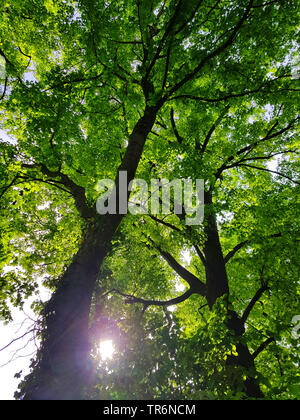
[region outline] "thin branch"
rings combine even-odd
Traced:
[[[28,354],[24,355],[19,355],[18,357],[14,358],[13,358],[15,355],[15,353],[9,361],[1,365],[0,364],[0,368],[4,367],[15,361],[20,358],[24,358],[29,357],[35,354],[36,354],[37,350],[34,350],[34,351]],[[33,340],[33,339],[32,339],[28,341],[27,346],[31,340],[32,342]],[[22,349],[17,350],[19,351]]]
[[[16,68],[14,64],[10,61],[2,49],[0,47],[0,54],[4,59],[7,65],[8,64],[16,73]],[[17,78],[20,83],[25,87],[26,87],[26,86],[23,81],[19,75],[16,75]]]
[[[48,91],[57,88],[67,85],[71,85],[76,83],[80,83],[98,80],[103,74],[103,72],[100,73],[100,74],[93,76],[85,78],[84,77],[76,78],[72,79],[74,80],[63,80],[63,81],[59,83],[54,85],[50,85],[48,88],[43,90],[43,92],[47,92]]]
[[[168,129],[166,128],[168,128],[164,122],[162,117],[158,116],[158,117],[162,119],[162,122],[158,120],[157,119],[156,124],[160,126],[162,128],[166,130]]]
[[[140,85],[140,81],[134,77],[133,76],[129,71],[125,69],[119,64],[117,64],[117,67],[128,76],[131,78],[132,82],[138,85]]]
[[[238,98],[250,95],[255,93],[259,93],[262,89],[269,86],[272,82],[277,81],[277,80],[282,78],[286,78],[290,79],[291,75],[292,74],[286,74],[265,82],[258,87],[254,89],[242,92],[230,94],[216,98],[210,98],[198,96],[191,94],[182,94],[174,96],[169,98],[168,101],[170,101],[178,99],[185,99],[194,100],[202,102],[215,103],[224,101],[228,101],[230,99]],[[295,89],[285,89],[293,91]]]
[[[249,240],[247,240],[242,242],[237,245],[225,256],[224,261],[225,265],[241,248],[242,248],[249,243]]]
[[[279,366],[280,375],[282,378],[284,374],[283,371],[281,364],[280,358],[278,354],[275,354],[274,357],[275,357],[277,361]]]
[[[182,143],[184,139],[181,137],[176,127],[175,121],[174,118],[174,110],[175,109],[171,108],[170,113],[170,117],[173,130],[174,133],[177,139],[180,145]]]
[[[1,347],[0,351],[2,351],[6,349],[10,346],[15,342],[22,339],[27,335],[33,332],[36,328],[35,327],[26,332],[22,335],[16,338],[11,341],[6,345],[2,348]]]
[[[28,55],[22,51],[20,47],[18,47],[19,50],[21,54],[29,59],[27,64],[26,69],[29,67],[32,60],[32,57],[29,55]]]
[[[237,163],[242,161],[241,160],[230,165],[227,164],[231,162],[238,156],[244,154],[243,159],[258,146],[262,143],[275,138],[287,132],[296,122],[300,118],[295,118],[285,127],[278,131],[274,133],[272,133],[277,125],[278,125],[278,121],[276,121],[263,138],[256,141],[248,145],[237,151],[235,155],[232,155],[226,159],[226,160],[218,169],[215,174],[215,179],[219,179],[223,171],[227,169],[233,168],[239,166],[248,166],[245,164],[241,164]],[[270,171],[264,168],[257,168],[260,169]]]
[[[217,0],[215,4],[211,7],[209,11],[206,15],[204,20],[199,24],[199,27],[203,27],[203,26],[208,20],[209,16],[218,5],[221,1],[222,0]]]
[[[267,160],[271,159],[276,156],[285,154],[289,153],[300,154],[295,150],[287,150],[283,151],[280,151],[269,155],[261,156],[255,156],[247,158],[243,158],[236,162],[236,166],[237,165],[240,163],[251,161],[262,160]]]
[[[236,154],[238,156],[246,152],[252,151],[253,149],[263,142],[270,140],[283,134],[289,130],[296,123],[299,118],[300,117],[298,117],[290,121],[288,125],[280,130],[272,134],[272,133],[277,126],[278,125],[278,121],[276,121],[263,138],[258,140],[255,142],[239,150]],[[230,157],[229,159],[234,158],[235,157]]]
[[[28,55],[21,50],[20,46],[18,46],[18,48],[21,54],[26,57],[30,59],[28,60],[31,61],[32,57],[29,55]]]
[[[41,178],[35,178],[19,175],[19,178],[23,179],[27,182],[39,182],[47,184],[55,187],[68,194],[72,195],[72,193],[68,190],[62,187],[56,182],[54,180],[50,181],[51,180],[45,180]]]
[[[11,66],[13,68],[15,68],[14,64],[10,61],[2,49],[0,47],[0,55],[4,58],[5,62]]]
[[[279,3],[282,1],[280,0],[275,0],[271,1],[265,3],[261,3],[263,4],[253,6],[253,8],[262,8],[267,6],[270,5],[274,4]]]
[[[222,111],[219,117],[212,126],[208,132],[202,146],[200,151],[200,155],[203,156],[210,139],[216,128],[219,124],[223,118],[225,114],[226,114],[230,107],[229,105],[226,105],[225,109]]]
[[[173,14],[168,23],[166,27],[166,29],[159,43],[155,54],[146,71],[145,75],[144,80],[148,80],[148,78],[155,64],[158,59],[167,39],[171,33],[172,30],[177,18],[180,9],[183,3],[183,0],[179,0],[176,6]]]
[[[7,76],[5,79],[3,92],[1,97],[0,100],[3,100],[5,96],[7,88],[8,80]]]
[[[204,266],[205,268],[206,266],[206,261],[205,257],[202,252],[198,245],[196,244],[195,243],[194,247],[198,255],[201,260],[201,261]]]
[[[166,86],[168,75],[170,59],[171,51],[171,42],[167,50],[167,56],[166,58],[165,71],[162,86],[162,90],[164,90]]]
[[[176,231],[180,233],[182,233],[182,232],[179,228],[174,225],[167,222],[158,218],[155,216],[151,214],[148,214],[149,217],[153,220],[163,225]]]
[[[255,360],[256,357],[267,347],[270,343],[275,342],[275,339],[271,337],[270,337],[264,341],[252,355],[252,359]]]
[[[141,4],[140,0],[138,0],[136,1],[137,7],[138,21],[139,29],[141,37],[141,42],[143,50],[143,55],[144,55],[143,59],[143,63],[145,63],[147,59],[148,53],[145,43],[143,31],[143,26],[141,20],[141,12],[140,7],[141,9]]]
[[[242,167],[246,167],[258,170],[261,170],[266,172],[273,173],[277,175],[287,179],[296,184],[300,185],[300,182],[298,181],[293,180],[292,178],[280,172],[272,170],[266,168],[258,167],[253,165],[245,164],[240,164],[237,166]]]
[[[161,137],[160,136],[159,134],[152,130],[149,132],[157,137]]]
[[[142,41],[137,40],[131,41],[127,41],[117,40],[106,37],[101,36],[111,42],[121,44],[127,44],[131,45],[129,44],[136,45],[142,45]]]
[[[251,300],[244,312],[241,319],[244,324],[247,320],[250,314],[250,313],[255,305],[261,297],[262,295],[268,288],[266,284],[262,284],[262,285],[258,290],[254,296]]]
[[[19,177],[17,174],[12,181],[6,186],[2,188],[2,191],[0,195],[0,199],[2,198],[4,194],[8,191],[9,188],[15,185],[15,182]]]
[[[188,24],[188,23],[192,22],[192,21],[197,13],[200,7],[203,2],[203,0],[199,0],[195,8],[192,12],[191,16],[189,16],[187,20],[184,22],[182,24],[175,32],[175,35],[178,35]]]
[[[254,0],[250,0],[247,6],[245,11],[233,29],[231,34],[223,44],[222,44],[213,51],[205,56],[196,67],[192,72],[188,73],[185,77],[172,87],[163,99],[165,101],[174,93],[178,90],[195,76],[196,76],[206,63],[210,61],[212,58],[216,57],[226,50],[226,49],[232,45],[236,36],[241,28],[248,17],[253,4]]]
[[[243,241],[235,246],[225,257],[224,260],[225,264],[241,249],[246,245],[254,241],[251,240],[249,239],[244,241]],[[265,237],[261,237],[258,239],[266,239],[271,238],[282,237],[282,233],[276,233],[278,234],[273,234]]]
[[[288,126],[281,130],[275,133],[271,134],[277,126],[278,125],[278,121],[276,121],[268,131],[266,135],[261,139],[258,140],[251,144],[244,147],[236,152],[236,156],[238,156],[242,154],[244,154],[244,158],[256,147],[263,142],[264,142],[278,136],[282,134],[286,131],[289,130],[295,121],[294,119],[293,121],[288,124]],[[226,163],[228,163],[233,160],[235,156],[231,156],[227,159]]]
[[[166,4],[166,0],[164,0],[158,13],[157,12],[156,20],[155,18],[156,23],[158,22],[160,18],[163,14],[165,12]]]

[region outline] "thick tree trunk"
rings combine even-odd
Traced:
[[[206,279],[207,301],[210,308],[212,308],[218,298],[227,295],[227,300],[229,297],[229,288],[225,262],[221,247],[214,208],[211,193],[205,193],[205,218],[204,223],[205,239],[204,252],[206,264]],[[237,346],[237,350],[238,356],[233,356],[228,359],[228,365],[233,366],[239,366],[244,368],[248,371],[251,370],[253,375],[255,371],[255,366],[253,358],[247,346],[240,342]],[[227,326],[229,330],[233,331],[235,336],[241,338],[245,331],[244,323],[234,311],[228,309],[228,315]],[[245,391],[248,397],[255,398],[262,398],[263,396],[258,383],[253,377],[248,377],[244,382]]]
[[[87,381],[89,373],[88,358],[90,348],[88,334],[88,324],[91,301],[94,287],[105,252],[105,248],[99,243],[97,230],[90,228],[80,249],[69,267],[60,281],[57,289],[45,308],[45,331],[40,352],[41,359],[34,373],[34,380],[28,383],[25,399],[82,399],[83,386]]]
[[[89,315],[94,287],[103,261],[109,248],[113,237],[124,215],[120,214],[100,216],[95,213],[95,224],[90,224],[85,238],[73,261],[59,282],[57,289],[48,303],[45,312],[45,330],[44,337],[40,351],[40,360],[30,379],[23,390],[24,399],[84,399],[84,387],[88,382],[88,377],[90,372],[89,363],[90,346],[88,334]],[[129,143],[122,163],[118,172],[127,170],[128,183],[133,179],[140,159],[146,139],[154,124],[158,107],[146,107],[144,114],[137,123],[129,139]],[[116,178],[117,192],[117,203],[119,203],[118,194],[118,173]]]
[[[206,273],[207,299],[210,309],[219,297],[229,293],[227,275],[223,255],[218,232],[215,213],[213,205],[211,193],[205,191],[205,216],[204,223],[205,239],[204,252],[206,263]]]

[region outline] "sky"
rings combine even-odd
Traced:
[[[0,352],[0,400],[10,400],[14,399],[14,393],[17,389],[20,379],[14,378],[15,373],[20,372],[22,369],[24,373],[29,373],[29,367],[31,356],[27,356],[35,351],[35,347],[33,342],[29,342],[27,346],[25,345],[31,337],[29,334],[22,339],[15,342],[10,346]],[[0,350],[13,340],[23,335],[29,327],[30,325],[28,321],[24,322],[26,316],[24,312],[12,308],[13,322],[7,325],[4,324],[4,322],[0,322]],[[0,142],[2,140],[13,143],[13,139],[9,138],[5,131],[0,129]],[[30,307],[31,303],[30,301],[25,304],[24,309],[27,314],[31,317],[35,317]],[[15,354],[16,350],[25,347]]]
[[[15,378],[14,375],[22,370],[22,376],[28,374],[30,369],[29,370],[30,361],[37,349],[36,345],[33,339],[33,334],[31,333],[26,335],[21,339],[14,342],[8,347],[0,352],[0,400],[14,400],[14,392],[16,391],[21,379]],[[12,307],[12,312],[13,322],[7,325],[0,321],[0,350],[12,341],[23,335],[32,328],[33,322],[36,316],[30,307],[32,302],[37,299],[37,295],[28,300],[24,305],[23,312]],[[50,293],[47,289],[40,287],[38,297],[43,301],[50,299]]]

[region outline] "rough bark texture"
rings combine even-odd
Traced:
[[[205,211],[204,230],[206,239],[204,249],[204,254],[206,262],[205,268],[206,272],[207,300],[211,308],[218,298],[229,293],[227,275],[217,227],[215,214],[212,201],[212,197],[210,193],[206,191],[205,196]]]
[[[72,400],[84,398],[84,388],[87,383],[90,372],[89,361],[90,346],[88,334],[88,324],[93,292],[102,263],[106,255],[114,235],[124,215],[120,214],[100,216],[95,214],[96,219],[94,224],[90,224],[85,238],[73,261],[59,282],[57,289],[48,303],[45,312],[45,322],[46,326],[40,356],[40,360],[33,374],[33,378],[25,388],[24,399],[52,399]],[[129,139],[129,143],[122,163],[118,171],[127,171],[128,183],[134,178],[147,136],[153,127],[156,117],[157,107],[146,107],[144,114],[137,123]],[[116,180],[118,192],[118,173]]]
[[[41,360],[35,373],[34,383],[29,386],[25,399],[80,399],[82,395],[82,384],[86,382],[89,373],[88,360],[89,349],[88,328],[89,313],[94,285],[106,251],[101,246],[97,237],[98,232],[94,229],[90,229],[82,246],[62,278],[55,292],[45,308],[45,320],[46,328],[41,350]]]
[[[204,252],[205,258],[207,300],[209,307],[212,308],[218,298],[224,296],[229,297],[229,288],[226,270],[226,262],[222,252],[216,220],[215,212],[213,207],[212,196],[209,192],[205,194],[205,223],[204,227],[206,240],[205,239]],[[254,359],[249,350],[246,344],[240,342],[237,346],[237,350],[238,356],[232,356],[228,358],[227,362],[229,366],[244,367],[247,371],[251,370],[252,374],[256,372],[255,369]],[[241,338],[245,332],[244,320],[240,318],[235,311],[228,309],[228,315],[227,326],[229,330],[234,332],[235,337]],[[251,398],[262,398],[263,396],[258,383],[254,377],[248,377],[244,382],[244,386],[246,395]]]

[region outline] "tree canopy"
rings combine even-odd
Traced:
[[[41,344],[29,376],[22,381],[16,399],[243,399],[248,398],[297,399],[299,395],[299,341],[293,330],[293,317],[299,314],[299,211],[298,108],[299,78],[295,70],[297,55],[297,2],[293,0],[164,0],[65,0],[17,0],[13,2],[1,2],[0,53],[5,69],[1,76],[0,211],[0,312],[2,320],[11,321],[10,305],[21,307],[26,299],[37,291],[40,281],[54,293],[48,303],[35,302],[35,309],[39,315],[38,335]],[[135,178],[144,179],[150,186],[152,180],[204,180],[204,217],[201,224],[191,226],[186,223],[186,214],[165,213],[162,206],[156,214],[139,211],[135,214],[99,215],[96,209],[100,180],[111,179],[119,186],[119,173],[127,172],[128,183]],[[116,350],[112,360],[102,360],[99,354],[99,340],[112,339]]]

